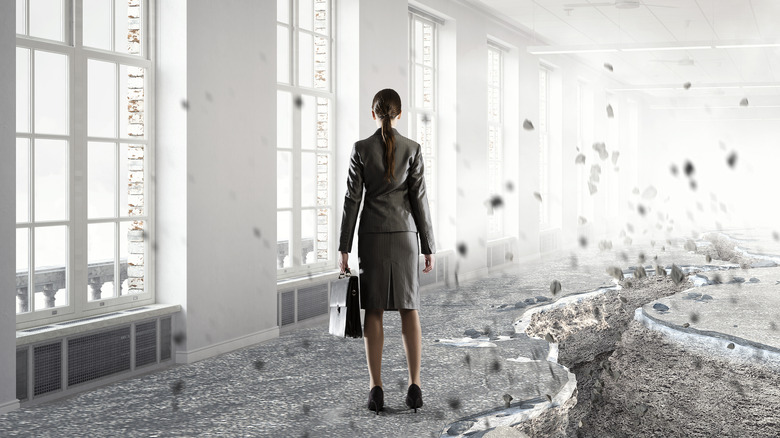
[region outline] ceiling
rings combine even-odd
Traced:
[[[627,0],[468,0],[528,31],[536,41],[534,46],[552,46],[548,49],[596,48],[656,47],[666,45],[689,46],[761,43],[780,43],[780,0],[642,0],[642,6],[629,9],[606,6],[571,7],[570,4],[614,3]],[[690,94],[727,95],[746,94],[742,86],[747,85],[752,95],[780,96],[780,47],[742,48],[712,48],[693,50],[618,51],[606,53],[578,53],[565,56],[577,56],[595,68],[603,68],[604,63],[612,64],[614,77],[628,88],[646,89],[652,94],[678,92],[687,81],[691,83]],[[539,56],[552,57],[563,55],[548,54]]]

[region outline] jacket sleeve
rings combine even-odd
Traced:
[[[434,240],[433,229],[427,196],[426,187],[424,176],[424,163],[420,146],[418,145],[414,155],[412,164],[409,169],[409,174],[407,178],[408,191],[414,220],[419,234],[421,245],[421,250],[423,254],[434,254],[436,250]]]
[[[339,248],[339,252],[351,252],[352,244],[363,194],[363,164],[355,145],[352,150],[347,181],[347,191],[345,196],[341,226]]]

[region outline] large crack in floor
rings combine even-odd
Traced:
[[[725,235],[708,235],[707,240],[694,243],[695,250],[707,258],[731,262],[730,266],[690,266],[683,269],[686,277],[676,283],[671,277],[649,272],[649,277],[638,279],[631,276],[619,281],[620,288],[603,290],[583,300],[533,313],[525,331],[530,336],[558,342],[558,363],[567,367],[576,377],[576,390],[568,402],[547,410],[540,415],[515,427],[531,437],[632,437],[643,436],[688,437],[696,436],[775,437],[780,433],[780,412],[776,409],[780,394],[780,374],[770,366],[746,360],[738,363],[709,352],[688,349],[634,320],[635,309],[661,298],[687,290],[693,286],[741,280],[732,273],[729,280],[725,271],[741,268],[768,266],[735,246]],[[705,295],[693,292],[692,300]]]

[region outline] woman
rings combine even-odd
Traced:
[[[339,245],[341,271],[348,269],[348,261],[362,197],[365,186],[365,201],[360,219],[358,253],[361,272],[360,279],[361,307],[365,310],[364,333],[366,355],[370,378],[368,409],[378,412],[383,409],[384,401],[381,376],[381,362],[384,339],[383,328],[383,311],[388,310],[399,310],[402,323],[402,333],[407,361],[409,386],[406,401],[407,406],[416,410],[423,405],[420,384],[421,334],[418,311],[419,305],[419,255],[418,234],[425,260],[424,274],[431,272],[434,266],[435,247],[424,178],[424,165],[420,144],[398,134],[394,127],[401,115],[401,98],[393,89],[382,89],[373,98],[372,115],[379,129],[369,138],[356,142],[351,154]]]

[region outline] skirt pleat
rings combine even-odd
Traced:
[[[419,308],[419,273],[420,269],[418,236],[416,232],[391,232],[387,233],[367,233],[359,235],[358,244],[358,252],[360,272],[360,286],[361,308],[391,310]]]

